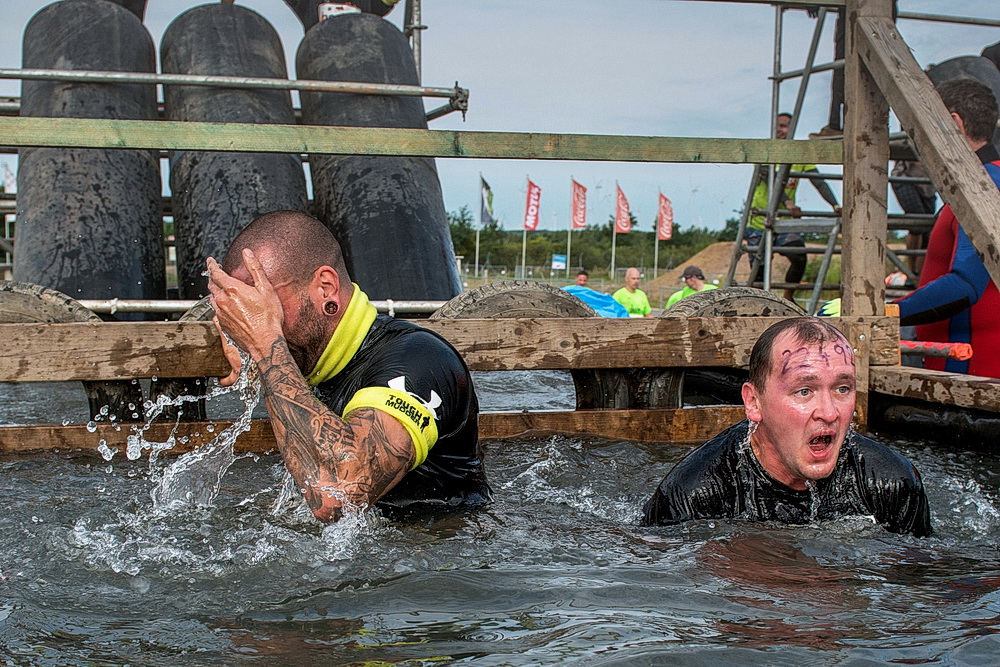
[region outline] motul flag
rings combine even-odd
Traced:
[[[572,206],[571,213],[572,229],[584,229],[586,226],[586,188],[574,180],[572,180]]]
[[[629,213],[629,204],[623,192],[620,187],[616,185],[616,205],[615,228],[615,233],[629,233],[631,229],[631,221]]]
[[[661,193],[659,197],[658,230],[658,240],[670,240],[672,236],[673,220],[673,210],[670,200]]]
[[[524,220],[524,229],[531,231],[536,230],[539,223],[540,187],[529,180],[528,185],[526,203],[526,210]]]

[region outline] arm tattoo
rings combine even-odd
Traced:
[[[257,362],[261,373],[265,399],[277,442],[287,468],[317,517],[326,520],[338,519],[343,506],[369,507],[398,482],[408,470],[415,456],[411,441],[402,426],[395,423],[394,418],[369,408],[354,411],[346,422],[315,397],[292,358],[283,338],[276,340],[269,353]],[[399,429],[394,435],[386,432],[395,426]]]

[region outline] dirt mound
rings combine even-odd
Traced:
[[[679,277],[686,266],[695,265],[701,268],[707,282],[721,286],[724,281],[730,265],[733,251],[733,242],[718,242],[710,245],[673,269],[663,273],[649,284],[651,294],[659,294],[662,288],[666,295],[668,289],[672,291],[683,287]],[[744,256],[739,261],[735,276],[736,282],[745,282],[749,277],[749,260]],[[780,255],[775,254],[772,264],[774,274],[783,278],[788,266],[788,260]]]

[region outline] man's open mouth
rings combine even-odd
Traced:
[[[833,438],[833,434],[827,434],[823,435],[820,435],[813,438],[809,441],[809,449],[815,454],[823,454],[832,444]]]

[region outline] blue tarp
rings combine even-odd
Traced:
[[[611,295],[602,293],[587,287],[583,287],[576,285],[570,285],[563,288],[566,291],[575,296],[590,306],[600,315],[606,317],[619,317],[624,318],[628,317],[628,313],[624,307],[613,299]]]

